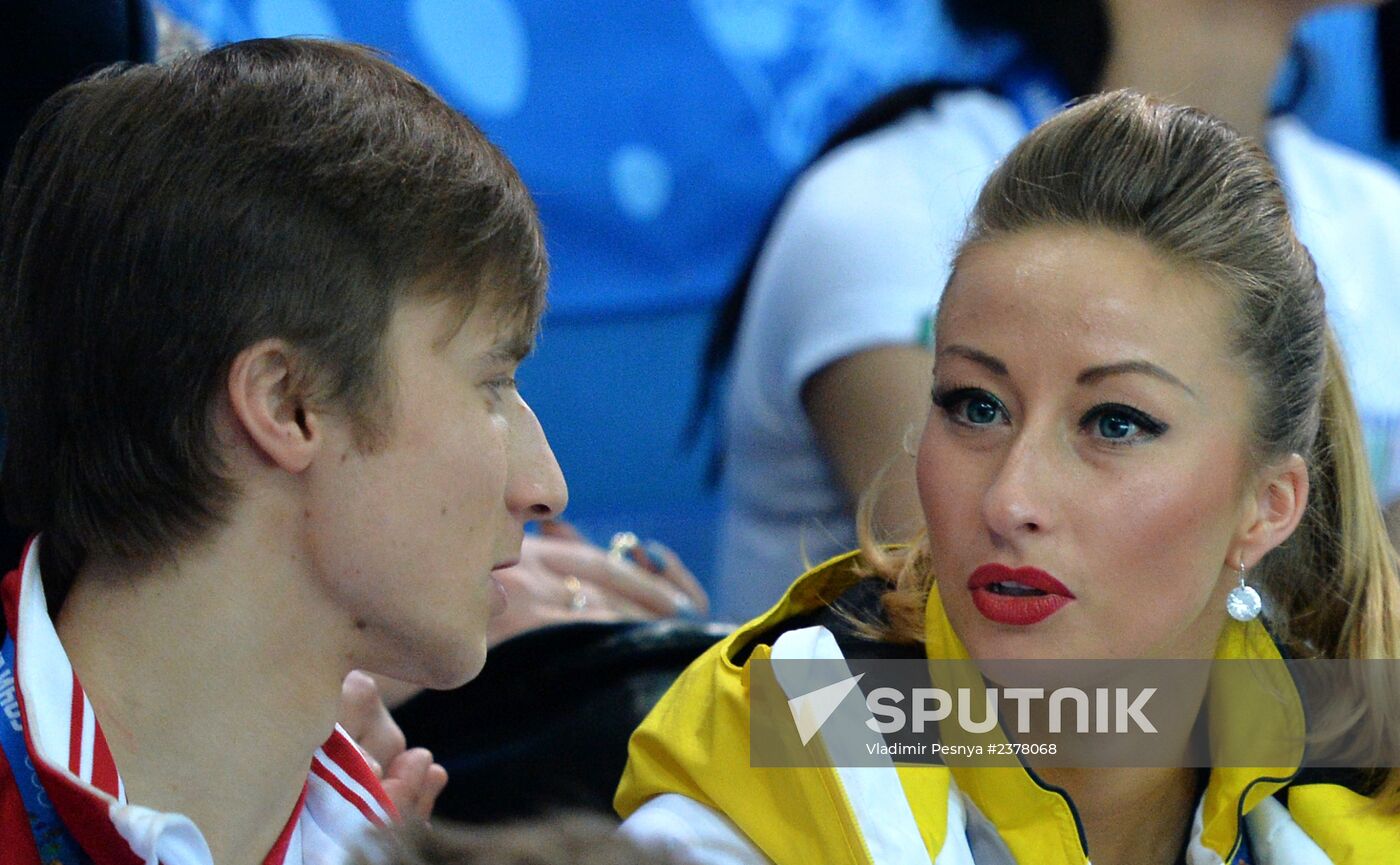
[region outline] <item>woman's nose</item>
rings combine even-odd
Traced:
[[[1023,430],[1008,446],[982,500],[982,515],[989,529],[994,533],[1008,539],[1021,535],[1042,533],[1050,528],[1048,497],[1053,487],[1056,470],[1052,458],[1053,444],[1044,436],[1037,437],[1031,430]]]

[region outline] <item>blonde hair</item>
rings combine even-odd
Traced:
[[[1141,239],[1167,260],[1198,273],[1231,294],[1234,301],[1233,350],[1254,384],[1252,454],[1258,466],[1295,452],[1305,457],[1310,473],[1309,502],[1298,530],[1257,565],[1253,578],[1266,589],[1271,631],[1295,656],[1340,659],[1400,659],[1400,576],[1367,464],[1359,423],[1336,340],[1327,322],[1323,292],[1311,255],[1296,237],[1280,183],[1265,153],[1209,114],[1121,90],[1086,100],[1045,123],[1019,144],[985,183],[958,255],[997,238],[1045,226],[1072,226],[1106,230]],[[868,500],[861,503],[860,535],[866,567],[893,585],[883,598],[887,622],[879,636],[902,643],[922,640],[924,608],[934,580],[927,537],[921,536],[901,551],[882,549],[873,541]],[[1400,734],[1382,699],[1354,707],[1349,735],[1393,754]],[[1400,781],[1394,772],[1381,793],[1399,804]],[[1369,693],[1397,693],[1396,682],[1369,682]]]

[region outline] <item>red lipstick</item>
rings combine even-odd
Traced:
[[[1035,624],[1047,618],[1075,599],[1075,595],[1062,583],[1044,571],[1030,567],[1013,568],[1000,564],[983,564],[974,570],[967,583],[974,605],[985,618],[1001,624],[1023,626]]]

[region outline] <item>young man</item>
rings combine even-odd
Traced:
[[[324,42],[261,39],[162,65],[111,70],[67,88],[44,105],[17,149],[0,205],[0,395],[10,426],[2,489],[12,519],[40,533],[3,585],[5,643],[0,678],[0,861],[250,865],[336,861],[363,829],[393,812],[366,763],[334,725],[342,681],[353,668],[446,688],[471,679],[484,662],[487,621],[501,603],[494,572],[516,562],[526,521],[558,515],[567,500],[562,477],[535,418],[513,387],[514,368],[530,348],[543,299],[546,262],[534,207],[511,165],[473,126],[409,76],[363,50]]]

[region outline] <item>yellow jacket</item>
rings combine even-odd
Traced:
[[[750,659],[773,657],[774,646],[760,640],[801,616],[818,611],[859,581],[850,553],[820,565],[802,576],[771,611],[742,627],[701,656],[683,674],[635,732],[615,806],[633,835],[730,852],[698,857],[708,862],[824,863],[854,865],[936,861],[936,865],[982,865],[1002,862],[1047,865],[1086,865],[1088,858],[1078,818],[1064,793],[1042,785],[1025,769],[895,765],[891,769],[752,768],[749,757]],[[1232,862],[1246,818],[1256,863],[1264,865],[1364,865],[1400,861],[1400,819],[1368,808],[1368,799],[1337,783],[1304,783],[1295,765],[1268,769],[1213,769],[1198,809],[1187,858],[1192,865]],[[1230,622],[1221,638],[1217,657],[1280,657],[1262,624]],[[967,658],[933,592],[925,621],[929,658]],[[836,643],[824,629],[811,628],[786,643],[809,646],[798,651],[830,651]],[[1286,808],[1273,796],[1287,785]]]

